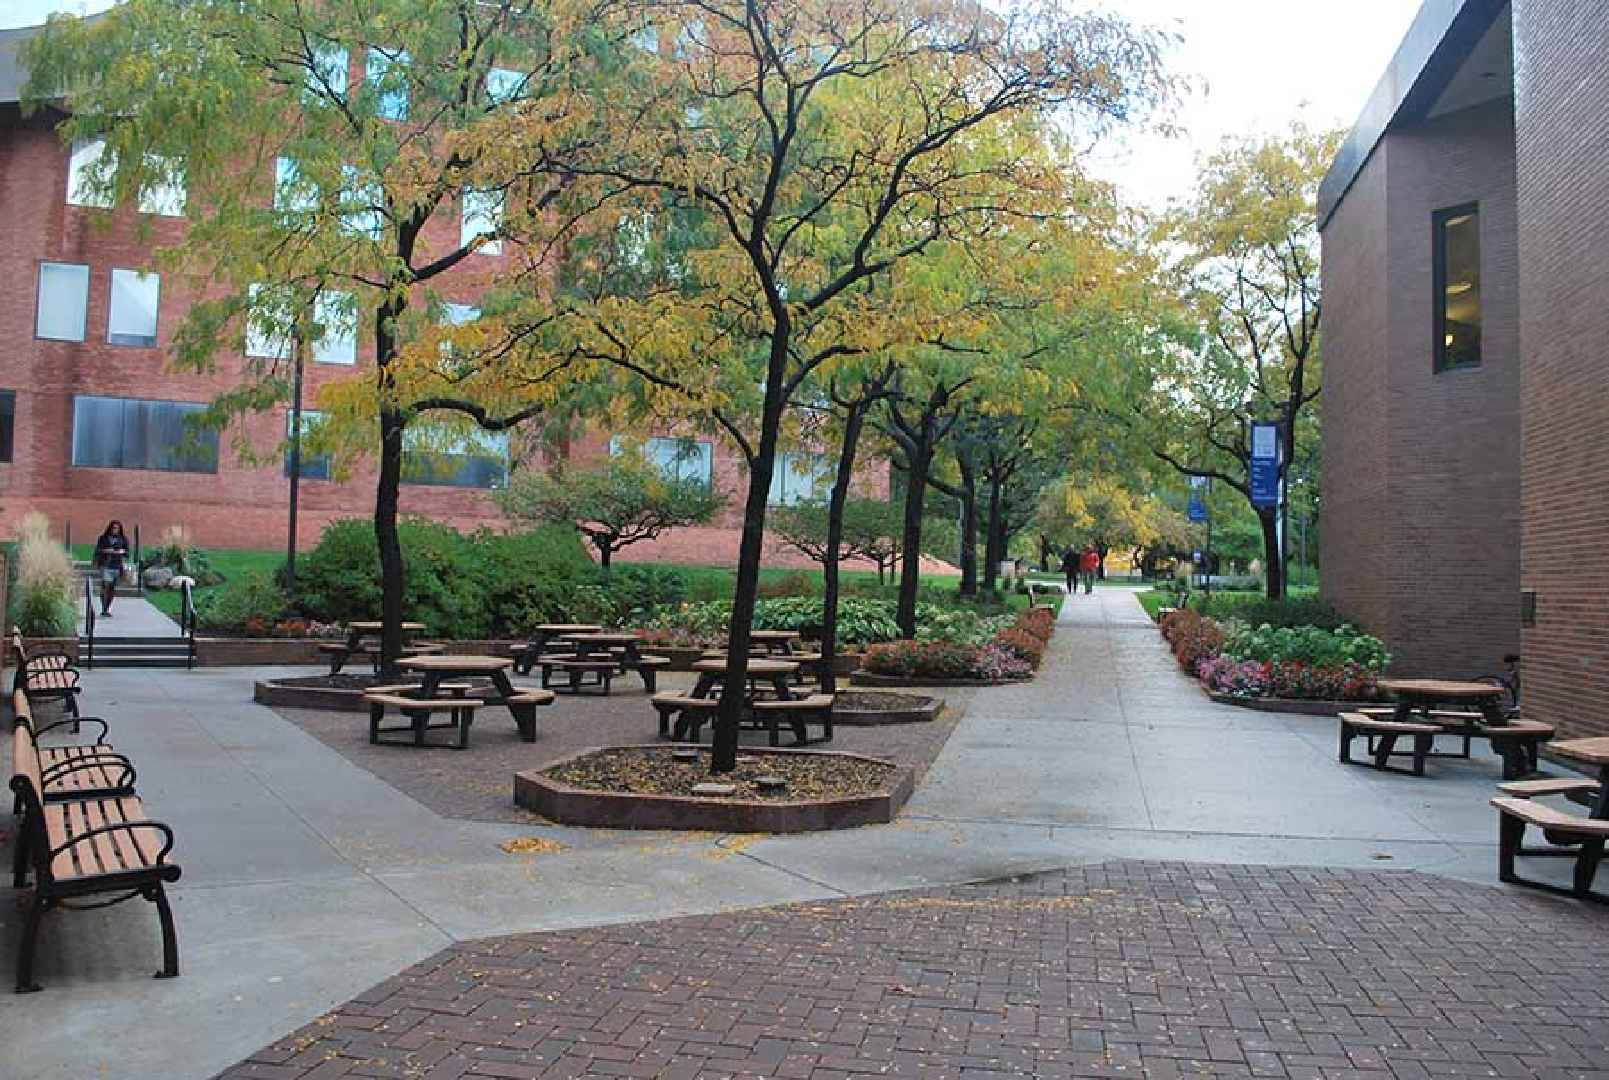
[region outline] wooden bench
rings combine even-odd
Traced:
[[[23,642],[19,628],[13,626],[11,633],[11,646],[17,657],[17,662],[12,691],[23,690],[40,699],[59,701],[70,716],[78,715],[77,695],[80,691],[79,674],[72,658],[63,652],[29,649]]]
[[[807,744],[807,724],[821,724],[823,728],[822,741],[831,741],[833,734],[832,714],[834,695],[816,694],[802,698],[783,700],[756,700],[752,706],[757,721],[764,720],[763,727],[768,732],[769,746],[779,746],[779,721],[785,720],[792,726],[798,746]]]
[[[31,732],[16,735],[11,786],[22,808],[14,874],[20,888],[30,866],[33,874],[33,892],[18,948],[17,992],[40,990],[32,975],[40,920],[51,908],[72,906],[65,902],[85,895],[122,894],[90,906],[104,906],[139,896],[157,905],[163,940],[163,965],[157,977],[173,977],[179,974],[175,928],[163,883],[179,879],[180,866],[167,860],[173,845],[173,831],[165,824],[147,819],[141,799],[131,793],[71,797],[66,792],[49,793],[50,784],[34,753]]]
[[[78,748],[81,752],[49,762],[43,761],[32,727],[20,718],[13,730],[13,768],[35,777],[37,790],[44,802],[101,796],[133,794],[136,774],[129,759],[108,749]]]
[[[1591,887],[1604,853],[1605,842],[1609,837],[1609,821],[1588,818],[1559,810],[1530,798],[1496,796],[1490,802],[1499,812],[1499,876],[1502,881],[1609,903],[1609,898],[1592,892]],[[1528,853],[1521,846],[1527,824],[1541,829],[1549,840],[1556,844],[1578,845],[1573,852],[1576,859],[1572,889],[1565,890],[1547,883],[1519,877],[1515,871],[1515,856],[1531,853],[1554,854],[1567,853],[1556,849]]]
[[[41,725],[35,721],[26,693],[20,689],[13,692],[13,709],[16,723],[27,725],[35,737],[35,743],[41,763],[48,766],[76,757],[114,751],[108,740],[109,725],[103,718],[88,716],[75,716]],[[70,724],[77,733],[81,724],[98,725],[99,731],[93,744],[81,744],[50,746],[38,746],[37,737]]]
[[[1428,714],[1428,722],[1437,726],[1438,734],[1464,739],[1463,753],[1442,755],[1431,753],[1426,756],[1448,756],[1469,757],[1470,739],[1486,738],[1494,751],[1503,757],[1505,768],[1504,780],[1517,780],[1520,770],[1534,772],[1538,769],[1540,745],[1555,736],[1555,726],[1543,722],[1519,718],[1511,719],[1501,725],[1490,724],[1482,713],[1470,711],[1434,710]],[[1390,722],[1396,710],[1386,707],[1370,707],[1357,710],[1355,714],[1373,720]],[[1509,744],[1519,752],[1511,755],[1504,751]]]
[[[1547,778],[1543,779],[1504,782],[1497,785],[1499,792],[1504,795],[1516,798],[1529,798],[1555,795],[1596,794],[1600,786],[1597,781],[1585,778]]]
[[[544,690],[551,690],[555,670],[567,676],[569,693],[578,694],[587,685],[597,686],[606,697],[610,692],[613,678],[620,673],[619,662],[611,657],[585,658],[571,656],[542,656],[538,662],[542,670],[541,685]],[[593,682],[588,684],[584,678],[589,674],[593,676]]]
[[[657,674],[659,669],[666,667],[672,662],[668,657],[649,655],[642,655],[632,666],[642,678],[646,690],[651,694],[657,692]]]
[[[464,695],[441,696],[425,699],[406,696],[406,691],[419,689],[411,686],[390,686],[366,690],[363,696],[370,709],[369,742],[376,745],[410,745],[416,747],[466,749],[475,710],[485,704],[481,699]],[[435,730],[448,730],[457,732],[456,744],[429,743],[425,738],[426,732]],[[382,727],[382,721],[388,709],[396,710],[409,719],[408,725]],[[381,738],[382,734],[410,733],[412,739],[407,742]],[[430,724],[430,717],[437,712],[447,712],[450,718],[446,723]]]
[[[353,646],[343,642],[322,642],[317,645],[317,650],[330,656],[330,675],[338,674],[347,661],[355,657],[369,657],[374,671],[379,672],[382,649],[378,645],[365,643]],[[412,643],[401,646],[400,656],[405,657],[439,654],[445,651],[446,645],[439,643]]]
[[[1371,717],[1359,712],[1344,712],[1339,715],[1340,733],[1339,760],[1343,763],[1354,763],[1351,754],[1351,743],[1359,736],[1371,737],[1373,767],[1385,771],[1400,771],[1389,764],[1397,740],[1404,736],[1412,736],[1412,762],[1411,775],[1423,777],[1425,760],[1433,746],[1434,737],[1443,730],[1434,724],[1401,722]]]
[[[660,737],[686,740],[688,731],[692,731],[692,738],[696,739],[698,730],[712,712],[719,708],[719,697],[702,698],[673,694],[657,694],[651,698],[651,703],[658,712],[658,729]],[[673,717],[675,721],[673,733],[672,724]]]

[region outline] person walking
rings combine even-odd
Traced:
[[[108,523],[105,530],[97,540],[93,563],[99,575],[101,594],[101,616],[111,618],[111,607],[117,584],[122,575],[128,551],[128,544],[121,522],[114,519]]]
[[[1066,592],[1071,595],[1076,593],[1077,585],[1077,577],[1079,570],[1079,555],[1071,544],[1065,551],[1061,564],[1061,568],[1066,578]]]
[[[1079,568],[1082,574],[1086,596],[1092,592],[1093,586],[1098,568],[1100,564],[1100,556],[1093,544],[1088,544],[1084,550],[1079,561]]]

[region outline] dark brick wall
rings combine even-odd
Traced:
[[[1528,713],[1559,724],[1566,734],[1609,734],[1609,502],[1605,493],[1609,467],[1609,231],[1609,175],[1604,168],[1609,136],[1609,24],[1601,0],[1515,0],[1517,157],[1523,354],[1523,583],[1538,594],[1536,624],[1524,633],[1525,702]]]
[[[1519,647],[1519,383],[1512,107],[1506,100],[1444,116],[1387,136],[1325,231],[1325,519],[1323,588],[1326,597],[1365,626],[1385,634],[1399,672],[1467,676],[1500,669],[1500,656]],[[1433,370],[1432,213],[1467,201],[1480,203],[1483,307],[1483,363],[1476,369],[1438,373]]]

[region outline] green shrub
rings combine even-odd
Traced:
[[[176,575],[190,576],[198,587],[216,585],[224,580],[224,576],[213,568],[207,554],[190,543],[186,530],[181,526],[175,525],[166,530],[157,545],[147,551],[145,561],[147,566],[167,567]]]
[[[562,621],[594,621],[590,615],[577,610],[579,590],[597,580],[598,571],[584,551],[578,534],[569,527],[547,526],[506,535],[479,531],[467,540],[469,554],[464,572],[483,584],[488,631],[495,636],[522,636],[540,623]]]
[[[1276,627],[1265,624],[1255,627],[1232,622],[1227,629],[1221,652],[1235,660],[1303,664],[1321,668],[1339,669],[1353,667],[1376,673],[1384,670],[1389,663],[1390,656],[1381,640],[1346,625],[1330,630],[1314,626]]]
[[[1259,593],[1227,593],[1215,591],[1209,596],[1195,594],[1190,605],[1202,614],[1221,622],[1233,619],[1254,626],[1292,627],[1309,626],[1332,630],[1344,625],[1347,620],[1329,606],[1315,597],[1288,597],[1282,600],[1270,600]]]
[[[197,603],[197,620],[201,628],[207,630],[247,633],[255,636],[267,633],[284,615],[289,605],[288,599],[273,574],[260,571],[240,576],[207,593]]]
[[[27,637],[68,637],[75,635],[77,626],[76,597],[77,580],[66,549],[50,537],[48,519],[36,512],[29,512],[19,523],[19,542],[16,548],[16,579],[12,595],[11,622]]]

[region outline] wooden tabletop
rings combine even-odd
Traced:
[[[747,672],[751,675],[783,675],[796,673],[799,664],[789,661],[755,658],[751,658],[747,664]],[[692,665],[693,670],[705,673],[725,673],[730,669],[726,658],[714,659],[699,660]]]
[[[562,634],[563,640],[599,644],[625,644],[634,643],[640,640],[636,633],[626,632],[583,632]]]
[[[1591,737],[1549,742],[1546,747],[1548,751],[1589,764],[1601,766],[1609,766],[1609,737]]]
[[[553,634],[584,633],[602,632],[603,626],[596,624],[540,624],[534,628],[544,633]]]
[[[486,673],[511,667],[514,663],[513,658],[478,655],[444,654],[414,657],[400,660],[398,666],[409,670],[453,672],[469,674]]]
[[[786,641],[799,639],[801,635],[799,631],[781,630],[752,630],[750,636],[752,640],[761,641]]]
[[[1502,686],[1488,683],[1433,679],[1380,679],[1377,683],[1380,689],[1404,698],[1437,701],[1478,701],[1500,697],[1506,692]]]
[[[354,621],[346,624],[348,630],[352,630],[368,632],[380,632],[383,628],[383,621]],[[414,622],[404,622],[399,625],[403,631],[422,631],[426,629],[424,623]]]

